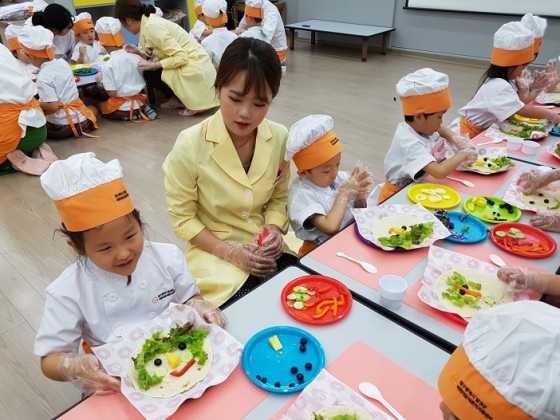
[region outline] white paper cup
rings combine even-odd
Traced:
[[[540,147],[539,143],[529,140],[525,140],[522,145],[522,149],[521,147],[522,152],[528,155],[532,155],[536,153],[537,149]]]
[[[381,278],[379,283],[380,303],[384,306],[390,309],[398,308],[401,304],[402,300],[406,294],[408,287],[408,285],[404,279],[398,276],[392,275],[386,275]]]
[[[507,141],[507,149],[513,151],[518,150],[521,148],[524,141],[523,139],[519,138],[508,138]]]
[[[287,69],[287,67],[283,65],[282,67],[281,65],[281,69],[282,73],[286,73]]]

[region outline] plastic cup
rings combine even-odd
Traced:
[[[507,141],[507,149],[512,151],[519,150],[524,142],[524,140],[520,138],[508,138]]]
[[[287,67],[283,65],[282,67],[281,65],[281,70],[283,74],[286,73],[287,69]]]
[[[381,278],[379,282],[380,304],[390,309],[395,309],[400,306],[409,286],[404,279],[398,276],[392,275],[386,275]]]
[[[522,152],[528,155],[534,155],[539,147],[540,147],[539,143],[529,140],[525,140],[522,145],[522,149],[521,147]]]

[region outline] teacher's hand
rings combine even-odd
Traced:
[[[213,254],[235,265],[242,270],[259,278],[265,278],[274,274],[277,268],[275,259],[261,255],[257,252],[259,248],[256,244],[244,244],[229,242],[222,242],[214,248]]]
[[[139,62],[138,61],[137,67],[142,71],[153,71],[158,69],[162,67],[161,66],[160,62],[152,62],[144,60],[143,60]]]
[[[269,257],[274,258],[274,260],[278,259],[282,255],[284,246],[282,233],[280,231],[278,227],[270,225],[264,225],[260,233],[255,236],[255,241],[259,246],[259,254],[265,257]]]

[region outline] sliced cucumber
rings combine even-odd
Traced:
[[[296,299],[298,295],[293,293],[291,295],[290,293],[287,297],[287,299],[292,300],[296,300]]]
[[[288,307],[294,307],[294,301],[292,300],[288,300],[286,303]]]
[[[483,300],[486,304],[491,305],[495,305],[496,302],[495,301],[492,297],[488,296],[487,296],[483,298]]]
[[[160,367],[156,369],[155,374],[160,377],[165,377],[167,375],[168,371],[165,367]]]
[[[181,361],[186,363],[186,362],[190,361],[193,357],[193,356],[190,350],[186,350],[182,352],[180,356]]]
[[[299,301],[296,301],[294,304],[294,308],[300,310],[304,309],[305,307],[303,303]]]
[[[514,237],[518,239],[524,239],[526,238],[525,234],[521,233],[523,232],[519,232],[512,235],[514,236]]]
[[[505,237],[507,236],[507,232],[501,231],[496,231],[495,234],[496,236],[501,237]]]
[[[302,286],[297,286],[292,290],[296,293],[308,293],[308,289]]]
[[[308,295],[302,295],[303,299],[303,302],[307,302],[311,297]]]

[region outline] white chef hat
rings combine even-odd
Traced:
[[[98,19],[95,25],[95,30],[99,36],[99,40],[100,44],[104,46],[108,46],[121,47],[125,42],[122,32],[121,33],[122,26],[119,20],[112,17],[102,17]]]
[[[547,26],[547,21],[543,18],[534,15],[530,13],[523,15],[521,22],[522,24],[533,33],[534,41],[534,53],[537,54],[539,53]]]
[[[245,5],[244,14],[245,14],[251,17],[256,18],[263,19],[264,17],[263,0],[245,0]]]
[[[227,23],[227,4],[226,0],[205,0],[202,6],[203,13],[206,17],[206,24],[213,26],[218,26]]]
[[[203,15],[203,11],[202,8],[204,1],[205,0],[195,0],[195,14],[198,16]]]
[[[47,171],[40,178],[42,187],[53,201],[67,230],[74,232],[81,232],[97,227],[131,213],[135,209],[122,178],[122,169],[118,160],[113,160],[107,163],[102,162],[96,158],[92,152],[74,155],[65,160],[60,160],[52,163]]]
[[[10,24],[6,27],[5,31],[5,35],[10,51],[14,51],[21,48],[21,45],[18,39],[18,37],[21,33],[23,29],[23,26]]]
[[[430,114],[438,112],[445,111],[451,107],[451,99],[448,87],[449,85],[449,79],[447,75],[429,68],[422,68],[400,79],[396,86],[397,92],[401,99],[403,111],[403,115],[410,116],[421,114]]]
[[[560,418],[560,310],[545,303],[534,301],[521,301],[491,308],[477,313],[471,320],[465,332],[464,341],[454,352],[440,374],[438,387],[444,401],[458,418],[473,420],[491,419],[526,420],[534,418],[541,420],[556,420]]]
[[[51,60],[54,59],[54,49],[53,42],[54,36],[51,31],[41,26],[24,26],[18,38],[22,49],[28,54],[38,58],[47,58]]]
[[[331,159],[343,151],[343,147],[333,130],[333,120],[330,116],[324,115],[310,115],[296,122],[290,129],[286,150],[285,161],[293,160],[299,170],[308,170],[319,166]]]
[[[89,29],[93,29],[94,25],[90,14],[86,12],[82,12],[72,19],[74,19],[73,29],[76,35],[80,33]]]
[[[506,67],[522,65],[530,62],[534,60],[534,44],[533,33],[529,30],[520,22],[510,22],[501,26],[494,35],[494,39],[493,50],[491,59],[491,63],[498,66]]]

